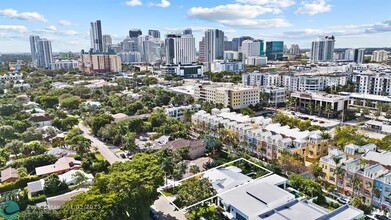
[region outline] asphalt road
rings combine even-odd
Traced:
[[[102,156],[111,164],[112,164],[116,162],[122,162],[127,160],[118,157],[109,149],[107,144],[104,143],[89,133],[89,129],[86,127],[81,123],[79,123],[78,126],[83,132],[84,137],[85,137],[91,140],[92,144],[92,146],[96,147]]]

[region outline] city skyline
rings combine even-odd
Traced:
[[[29,35],[38,35],[52,41],[53,52],[89,50],[90,46],[89,30],[91,21],[102,20],[102,33],[111,35],[113,43],[121,41],[126,37],[130,29],[141,29],[144,35],[150,30],[160,30],[162,40],[165,34],[175,31],[181,31],[187,28],[192,28],[197,42],[201,40],[205,30],[209,28],[215,28],[223,30],[225,35],[230,39],[241,36],[249,36],[266,41],[277,40],[283,40],[287,45],[298,44],[304,49],[309,49],[312,43],[318,36],[327,35],[336,35],[336,48],[373,47],[391,47],[391,19],[387,14],[387,9],[391,7],[391,2],[384,0],[379,0],[376,5],[368,1],[347,0],[343,1],[329,0],[310,0],[306,1],[292,0],[220,0],[216,1],[200,0],[196,2],[175,0],[128,0],[102,1],[98,4],[93,0],[57,2],[18,0],[18,4],[10,0],[3,0],[0,10],[0,53],[17,52],[29,52]]]

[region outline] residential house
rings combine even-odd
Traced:
[[[58,174],[62,174],[71,170],[76,170],[80,169],[81,161],[75,160],[74,158],[70,157],[63,157],[59,159],[54,164],[38,167],[35,168],[36,175],[40,176],[41,175],[51,174],[53,173]]]
[[[47,207],[50,209],[60,209],[62,205],[71,200],[73,197],[78,195],[89,190],[89,188],[80,188],[70,192],[60,195],[52,197],[47,198]]]
[[[382,177],[375,179],[374,183],[373,198],[372,203],[375,207],[384,209],[385,208],[389,208],[387,209],[391,210],[391,173],[388,174]]]
[[[205,149],[205,144],[203,140],[189,140],[182,138],[167,142],[166,144],[160,146],[163,148],[172,149],[170,150],[176,151],[183,147],[189,147],[189,153],[190,159],[194,159],[202,156],[205,155],[206,147]]]
[[[331,149],[328,151],[328,155],[324,156],[320,158],[319,165],[322,169],[322,173],[321,178],[331,184],[336,185],[337,181],[337,177],[336,172],[337,168],[341,166],[347,159],[343,152],[337,149]]]
[[[93,184],[93,180],[94,178],[92,174],[88,174],[81,170],[72,170],[70,171],[65,173],[58,176],[60,180],[61,181],[65,182],[68,186],[74,185],[76,184],[77,178],[76,173],[78,172],[85,176],[86,178],[87,179],[83,182],[86,184],[92,185]],[[27,187],[30,195],[33,196],[43,193],[45,184],[45,179],[41,179],[39,180],[27,183]]]
[[[374,164],[376,165],[371,165],[367,167],[361,172],[359,171],[357,177],[358,175],[358,179],[360,179],[361,183],[359,186],[361,186],[360,192],[362,200],[368,205],[370,205],[372,201],[373,195],[374,183],[375,179],[380,177],[383,176],[389,172],[390,171],[382,166],[383,165],[378,164]]]
[[[33,113],[30,117],[29,119],[31,122],[39,127],[51,126],[53,118],[45,113]]]
[[[342,206],[336,210],[330,211],[323,208],[309,201],[296,199],[294,195],[286,190],[286,185],[288,184],[288,180],[273,173],[272,175],[246,183],[245,182],[223,193],[219,193],[217,197],[217,204],[224,209],[223,213],[227,219],[234,220],[256,220],[265,219],[269,220],[276,219],[294,220],[307,219],[325,220],[330,219],[357,219],[363,217],[364,213],[360,210],[347,205]],[[240,182],[243,177],[239,176],[230,176]]]
[[[36,196],[43,193],[44,191],[45,180],[43,179],[41,179],[39,180],[27,183],[27,186],[28,192],[30,196]]]
[[[10,167],[8,168],[7,168],[1,171],[1,183],[13,182],[19,178],[19,176],[17,170],[14,168]]]
[[[344,152],[348,157],[349,158],[355,158],[360,157],[365,153],[371,151],[376,151],[377,147],[375,144],[368,144],[361,146],[353,144],[349,144],[344,147]]]
[[[229,166],[227,167],[222,167],[214,169],[208,170],[208,171],[204,173],[204,178],[208,178],[210,182],[211,182],[213,187],[217,192],[218,193],[222,193],[229,190],[242,185],[251,181],[253,179],[248,176],[244,174],[243,174],[241,169],[235,166]]]
[[[253,181],[244,185],[231,190],[218,196],[218,205],[224,209],[224,214],[230,219],[250,220],[255,219],[264,212],[295,200],[295,196],[287,191],[279,187],[287,184],[288,181],[284,178],[274,174],[273,175]]]
[[[364,154],[363,154],[361,158],[364,160],[368,161],[370,164],[374,164],[378,163],[382,165],[388,169],[391,169],[391,152],[389,151],[378,152],[374,151],[369,151]]]
[[[119,113],[111,115],[113,117],[114,121],[114,122],[118,122],[126,120],[130,117],[129,116],[123,113]]]

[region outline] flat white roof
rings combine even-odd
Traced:
[[[279,124],[270,124],[265,127],[266,130],[280,134],[290,137],[295,138],[295,141],[298,141],[303,140],[308,138],[311,133],[308,131],[300,131],[297,129],[290,129],[289,126],[282,126]]]
[[[241,123],[250,122],[251,120],[251,118],[247,115],[238,114],[233,112],[223,112],[218,115],[220,117],[234,121],[240,122]]]
[[[252,180],[251,178],[241,173],[242,171],[241,169],[235,166],[230,166],[228,167],[223,167],[207,171],[204,173],[204,177],[208,178],[212,184],[213,188],[219,193],[226,191],[239,186]]]
[[[281,205],[279,201],[286,202],[295,199],[294,195],[278,187],[277,185],[282,183],[283,179],[287,182],[287,181],[284,177],[277,178],[274,173],[273,175],[260,179],[243,186],[239,187],[219,196],[224,204],[228,204],[234,207],[247,215],[250,219],[254,219],[256,216],[265,211],[274,208],[275,205]]]
[[[363,99],[379,101],[386,102],[390,102],[391,104],[391,98],[387,96],[374,95],[370,94],[353,93],[345,93],[348,95],[352,98]],[[343,94],[345,94],[344,92]]]
[[[373,151],[370,151],[361,156],[363,159],[377,162],[383,165],[387,166],[391,166],[391,152],[383,152],[381,153]]]

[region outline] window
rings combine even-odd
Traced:
[[[236,213],[236,219],[239,220],[245,220],[247,219],[238,213]]]

